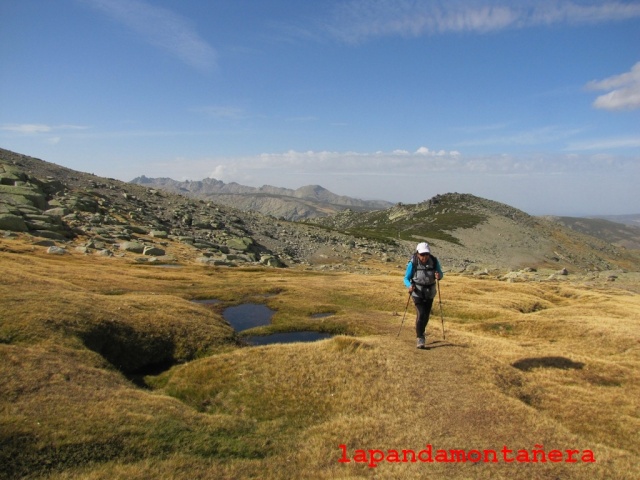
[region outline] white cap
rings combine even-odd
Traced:
[[[426,242],[422,242],[417,245],[416,249],[418,253],[430,253],[430,249],[428,244]]]

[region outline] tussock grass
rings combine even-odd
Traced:
[[[54,258],[15,240],[2,241],[0,288],[0,463],[0,478],[102,479],[191,478],[635,478],[639,476],[640,388],[640,300],[637,294],[558,283],[508,283],[448,275],[440,282],[448,341],[442,341],[438,300],[428,329],[429,352],[415,350],[412,305],[399,329],[407,299],[400,270],[368,275],[321,273],[299,270],[209,268],[195,265],[172,270],[133,266],[124,259],[103,259],[72,255]],[[339,463],[341,445],[346,445],[351,456],[355,449],[423,449],[427,443],[438,449],[528,449],[540,443],[546,449],[592,449],[596,464],[549,463],[524,464],[492,463],[380,463],[375,469],[358,462]],[[314,343],[243,347],[221,316],[224,307],[249,302],[261,302],[276,311],[270,328],[249,330],[250,334],[309,329],[336,333],[335,337]],[[216,298],[222,302],[209,307],[190,300]],[[333,316],[311,319],[310,315],[330,311]]]

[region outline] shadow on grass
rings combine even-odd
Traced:
[[[582,369],[585,364],[581,362],[576,362],[564,357],[552,356],[550,357],[543,357],[527,358],[521,359],[513,363],[512,366],[522,371],[530,371],[536,368],[553,368],[566,370],[571,369]]]
[[[427,344],[425,350],[429,350],[439,348],[447,347],[468,348],[468,347],[469,346],[452,343],[445,340],[437,340]]]

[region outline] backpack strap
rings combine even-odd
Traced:
[[[415,271],[416,265],[417,267],[418,258],[417,251],[412,254],[410,261],[411,261],[413,270]]]

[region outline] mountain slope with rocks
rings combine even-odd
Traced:
[[[607,220],[611,222],[624,224],[624,225],[636,227],[640,227],[640,214],[630,214],[628,215],[603,215],[589,216],[586,218],[594,219],[598,219]]]
[[[363,243],[353,236],[308,225],[279,220],[267,216],[156,189],[76,171],[24,155],[0,149],[0,230],[26,233],[39,238],[45,243],[56,243],[77,248],[88,254],[137,256],[135,261],[195,261],[209,265],[242,265],[261,264],[281,267],[299,264],[331,263],[338,263],[342,260],[359,259],[366,253],[386,260],[399,255],[405,246],[371,242]]]
[[[596,271],[603,271],[622,266],[633,269],[637,268],[638,255],[621,249],[602,239],[574,231],[552,220],[531,216],[522,211],[501,203],[466,194],[450,193],[413,205],[398,204],[387,210],[364,213],[345,211],[330,217],[311,220],[316,224],[363,237],[381,240],[385,238],[400,241],[417,242],[424,239],[430,242],[434,249],[446,262],[472,271],[490,266],[509,269],[531,268],[553,268],[559,264],[569,268]]]
[[[571,230],[554,221],[534,217],[507,205],[466,194],[449,193],[414,205],[398,204],[384,210],[360,212],[349,209],[333,215],[302,222],[286,221],[162,190],[79,172],[41,160],[0,149],[0,229],[11,235],[28,235],[36,244],[87,255],[122,256],[141,263],[178,263],[193,262],[216,266],[262,265],[366,272],[373,268],[403,268],[416,243],[427,240],[447,271],[476,275],[521,271],[507,278],[520,278],[527,272],[581,272],[593,276],[616,276],[606,272],[626,270],[639,271],[638,252],[619,248],[601,239]],[[537,278],[549,278],[549,273],[540,273]]]
[[[631,223],[618,222],[602,218],[590,218],[568,217],[549,216],[548,219],[556,222],[572,230],[592,236],[596,237],[618,246],[631,249],[640,249],[640,226],[636,226]],[[626,220],[635,216],[624,216]]]
[[[393,203],[380,200],[362,200],[346,196],[337,195],[318,185],[308,185],[294,190],[266,185],[258,188],[240,185],[234,182],[228,184],[213,178],[208,178],[198,181],[177,181],[170,178],[149,178],[143,175],[132,180],[131,183],[164,190],[233,207],[238,209],[254,211],[286,220],[299,220],[330,215],[348,208],[359,211],[368,211],[389,208]]]

